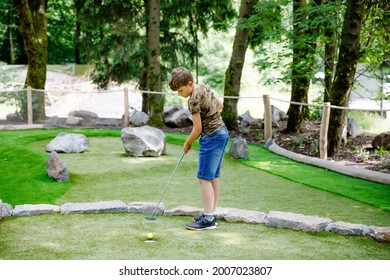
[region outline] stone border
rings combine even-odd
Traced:
[[[365,236],[370,237],[380,242],[390,242],[390,226],[386,227],[370,226],[359,224],[354,224],[340,221],[334,222],[331,219],[314,216],[310,216],[288,212],[272,211],[268,213],[224,207],[219,207],[216,212],[217,218],[230,222],[239,222],[259,224],[282,229],[286,228],[306,232],[332,232],[341,235],[348,235]],[[60,206],[45,204],[35,204],[17,205],[13,210],[11,205],[4,203],[0,199],[0,221],[2,217],[13,216],[28,216],[44,214],[61,214],[65,215],[72,214],[105,213],[139,213],[148,214],[152,213],[157,205],[157,202],[132,202],[127,204],[119,200],[84,203],[66,203]],[[169,210],[165,210],[164,206],[161,202],[155,214],[161,214],[167,216],[197,216],[203,210],[200,208],[183,205]]]
[[[32,129],[36,129],[43,128],[43,125],[41,124],[37,124],[27,125],[29,124],[19,125],[13,124],[10,124],[6,125],[0,125],[0,130],[21,130]]]
[[[375,182],[386,184],[390,184],[390,175],[383,173],[364,169],[356,167],[348,166],[341,165],[330,161],[294,153],[290,151],[284,149],[279,146],[270,138],[264,146],[271,151],[277,154],[291,159],[295,161],[317,166],[331,170],[340,173],[354,177],[364,179]]]

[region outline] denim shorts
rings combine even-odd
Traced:
[[[198,165],[197,178],[210,181],[216,178],[220,178],[220,171],[222,163],[224,157],[225,149],[227,145],[229,136],[225,125],[215,132],[211,134],[206,134],[201,136],[199,143],[200,143],[199,156],[199,161]]]

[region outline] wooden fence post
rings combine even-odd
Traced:
[[[129,125],[129,102],[128,89],[126,86],[124,89],[124,127],[128,127]]]
[[[28,86],[27,89],[27,115],[28,125],[32,125],[33,123],[33,117],[32,100],[32,90],[30,86]]]
[[[319,146],[320,154],[320,158],[326,160],[327,158],[327,141],[329,122],[331,105],[330,102],[325,102],[323,105],[323,109],[322,116],[320,132],[320,148]]]
[[[264,140],[266,141],[270,138],[272,138],[272,112],[270,100],[268,94],[264,94],[266,95],[263,95],[264,111]]]

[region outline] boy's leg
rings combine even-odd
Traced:
[[[210,214],[214,212],[214,204],[215,196],[214,189],[212,183],[212,181],[201,179],[199,179],[201,191],[201,193],[204,209],[204,213],[206,213]]]
[[[211,182],[214,193],[213,214],[214,212],[215,214],[216,208],[217,208],[220,194],[220,183],[219,178],[216,178],[211,181]]]

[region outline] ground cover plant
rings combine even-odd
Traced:
[[[221,222],[217,231],[199,234],[185,231],[183,225],[189,221],[190,217],[158,217],[156,223],[146,221],[143,214],[93,214],[87,215],[58,215],[4,218],[0,223],[0,259],[202,259],[206,258],[235,259],[389,259],[389,244],[382,244],[365,237],[347,237],[329,233],[311,234],[270,228],[263,225],[233,224]],[[167,154],[158,158],[132,158],[125,156],[119,130],[68,130],[85,134],[90,140],[90,149],[81,154],[59,154],[67,165],[72,180],[68,183],[57,183],[46,177],[45,170],[45,161],[48,155],[44,150],[45,145],[62,130],[33,130],[29,131],[0,131],[1,172],[0,199],[13,205],[31,203],[48,203],[60,205],[67,202],[88,202],[119,199],[125,202],[140,201],[157,201],[181,153],[181,145],[187,135],[167,133]],[[223,191],[220,206],[267,212],[273,210],[290,212],[327,217],[333,220],[382,226],[390,226],[390,213],[382,198],[390,194],[387,186],[345,176],[332,174],[330,181],[324,181],[330,173],[312,166],[300,166],[255,145],[250,147],[251,158],[245,164],[226,156],[222,176]],[[195,146],[183,160],[164,198],[166,209],[182,205],[201,206],[195,171],[197,158]],[[361,193],[380,192],[373,201],[360,201],[372,196],[366,194],[360,198],[352,197],[354,188]],[[148,231],[154,231],[157,241],[154,245],[143,243]],[[196,249],[195,244],[205,236],[209,237],[203,248]],[[340,189],[349,189],[350,180],[354,181],[352,189],[340,195],[333,193]],[[204,248],[222,247],[209,255],[204,255]],[[301,172],[301,176],[286,175],[289,168],[292,174]],[[334,189],[321,189],[325,185],[335,185]],[[224,249],[227,245],[232,247],[231,253]],[[249,167],[250,162],[257,168]],[[21,177],[15,182],[14,177]],[[336,184],[344,180],[344,184]]]

